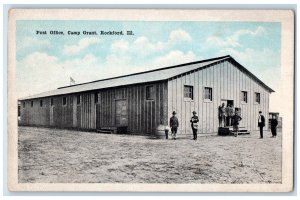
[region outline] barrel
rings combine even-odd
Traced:
[[[159,139],[165,139],[166,138],[165,133],[165,128],[166,126],[161,124],[157,126],[156,129],[155,133],[155,137]]]

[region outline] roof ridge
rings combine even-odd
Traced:
[[[140,72],[124,75],[108,78],[92,81],[81,83],[73,85],[67,86],[58,87],[57,89],[60,89],[72,87],[80,85],[88,84],[97,82],[109,80],[126,77],[135,75],[144,74],[146,73],[158,71],[168,69],[185,66],[195,64],[204,63],[202,62],[207,62],[220,59],[229,58],[233,58],[229,55],[225,55],[227,56],[222,56],[203,60],[190,62],[177,65],[168,66],[168,67],[159,68],[151,70]]]

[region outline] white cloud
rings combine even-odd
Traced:
[[[29,96],[30,95],[55,89],[59,87],[68,85],[70,76],[71,76],[75,79],[76,83],[84,82],[96,79],[101,73],[98,67],[100,62],[97,57],[91,54],[86,55],[82,58],[78,58],[62,62],[61,63],[57,57],[48,55],[49,54],[38,52],[34,52],[18,62],[17,63],[17,71],[16,75],[17,81],[17,89],[19,97]]]
[[[171,49],[172,46],[182,42],[188,42],[192,41],[192,38],[189,33],[185,31],[182,29],[178,29],[171,31],[168,37],[167,41],[159,41],[155,42],[150,40],[149,38],[145,36],[141,36],[139,37],[131,43],[123,39],[115,41],[111,46],[111,49],[114,53],[119,54],[123,54],[125,53],[133,55],[146,56],[151,54],[154,53],[165,51]]]
[[[207,38],[206,42],[210,45],[212,45],[220,47],[239,47],[243,46],[239,43],[240,37],[247,35],[255,36],[259,36],[265,34],[266,32],[264,28],[260,26],[255,30],[253,31],[246,29],[242,29],[235,32],[231,36],[224,38],[223,38],[216,36],[211,36]]]
[[[280,82],[280,57],[276,51],[266,48],[262,50],[256,50],[248,48],[244,50],[238,50],[231,48],[225,48],[219,52],[220,55],[224,55],[228,54],[230,55],[240,63],[248,69],[259,78],[268,85],[274,89],[278,87]],[[274,79],[278,79],[275,82]]]
[[[174,30],[170,33],[169,38],[169,43],[171,44],[183,41],[187,41],[188,42],[192,41],[192,38],[189,33],[181,29],[176,29],[178,30]]]
[[[73,45],[64,45],[63,53],[67,55],[73,55],[77,54],[81,51],[92,45],[97,44],[98,44],[102,41],[99,38],[95,37],[89,37],[85,38],[82,38],[77,44]]]
[[[34,48],[41,47],[50,47],[50,45],[51,45],[49,40],[43,39],[45,40],[40,40],[36,38],[28,37],[24,37],[24,39],[20,42],[19,42],[17,46],[17,50],[19,50],[24,49],[30,47],[36,47]]]
[[[129,47],[129,42],[123,39],[119,40],[118,40],[112,43],[111,48],[112,51],[127,51]]]
[[[197,58],[197,57],[192,51],[188,51],[187,53],[177,50],[173,51],[172,51],[165,55],[157,58],[153,61],[155,67],[165,67],[178,64],[190,62],[197,61],[195,60],[199,60],[202,58]]]

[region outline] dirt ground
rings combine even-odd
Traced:
[[[146,136],[107,134],[101,134],[90,132],[27,127],[19,127],[19,161],[18,166],[20,183],[28,182],[33,183],[281,183],[281,132],[277,138],[270,138],[270,132],[265,132],[265,139],[258,139],[259,133],[254,131],[249,135],[243,135],[238,137],[213,135],[199,136],[197,141],[191,140],[192,136],[187,137],[180,134],[178,140],[164,140],[150,139]]]

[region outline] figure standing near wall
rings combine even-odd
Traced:
[[[193,133],[193,139],[196,140],[197,140],[197,136],[198,124],[199,120],[197,115],[195,114],[197,114],[196,111],[191,112],[193,113],[193,115],[190,121],[191,123],[191,125]]]
[[[272,138],[276,138],[277,134],[277,129],[276,131],[278,123],[278,122],[275,116],[276,115],[273,115],[271,121],[271,126]]]
[[[172,114],[173,115],[170,119],[170,123],[172,138],[173,140],[177,140],[176,139],[177,130],[179,126],[178,118],[176,117],[176,113],[174,110]]]
[[[239,129],[239,123],[242,119],[238,114],[238,112],[236,111],[234,116],[233,116],[231,120],[232,120],[232,121],[234,136],[237,137]]]
[[[225,125],[225,105],[223,102],[222,105],[218,107],[219,121],[219,127],[225,127],[226,123]]]
[[[263,128],[265,125],[265,118],[262,114],[262,111],[259,111],[258,126],[260,129],[260,138],[258,139],[263,139]]]

